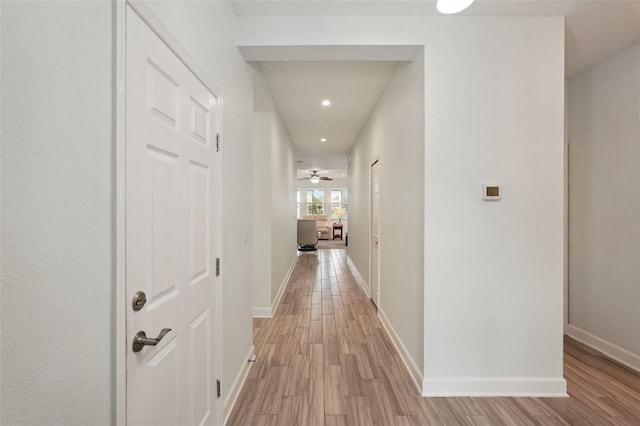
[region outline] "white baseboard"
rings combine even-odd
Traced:
[[[430,378],[428,377],[423,380],[422,397],[568,397],[566,380],[561,377],[501,377],[472,377],[468,378],[460,377]]]
[[[347,257],[347,263],[357,283],[368,297],[370,297],[369,289],[368,285],[360,273],[355,264],[352,260],[348,254]]]
[[[421,385],[423,382],[423,375],[415,361],[410,355],[397,333],[382,310],[378,309],[378,315],[385,330],[389,336],[394,346],[400,355],[402,360],[414,383],[419,392],[422,392]]]
[[[299,258],[300,257],[296,255],[294,258],[292,263],[284,279],[281,284],[277,294],[272,303],[272,314],[275,314],[288,283],[291,276]]]
[[[252,307],[253,314],[253,318],[272,318],[278,306],[283,295],[288,282],[292,274],[298,259],[298,256],[296,255],[284,279],[281,284],[277,294],[273,302],[271,307]]]
[[[227,423],[239,396],[241,390],[249,373],[250,369],[253,364],[248,360],[253,358],[255,353],[255,347],[252,345],[246,357],[246,360],[242,366],[229,390],[228,394],[224,399],[223,407],[224,421],[225,426]]]
[[[273,315],[273,311],[272,307],[254,307],[252,308],[253,312],[253,318],[271,318]]]
[[[398,352],[418,391],[422,391],[420,387],[423,379],[423,376],[418,366],[410,355],[396,331],[391,324],[387,317],[381,309],[379,309],[378,315],[384,328],[392,343]],[[347,263],[357,283],[361,288],[368,298],[369,296],[370,298],[369,287],[360,273],[352,259],[347,254]]]
[[[566,328],[566,334],[572,338],[590,347],[621,364],[626,366],[636,371],[640,372],[640,356],[581,329],[570,324]]]

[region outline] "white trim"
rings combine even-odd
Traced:
[[[414,359],[410,355],[399,336],[382,309],[378,309],[378,316],[386,332],[400,356],[415,385],[419,392],[422,392],[421,385],[423,382],[423,375]]]
[[[290,278],[291,278],[294,269],[300,256],[296,255],[279,289],[277,294],[272,303],[272,316],[276,312],[282,297],[284,293]]]
[[[125,88],[126,82],[126,4],[124,0],[119,0],[114,3],[115,13],[115,44],[116,48],[114,70],[116,80],[113,90],[115,109],[115,192],[113,196],[115,203],[115,287],[115,305],[113,309],[115,316],[115,339],[114,348],[115,374],[114,423],[120,425],[126,424],[126,344],[127,340],[126,327],[126,266],[126,138],[126,92]]]
[[[356,282],[364,292],[368,298],[370,298],[370,294],[368,290],[368,287],[366,282],[360,273],[355,264],[352,260],[348,254],[347,256],[347,264],[349,268],[350,268]]]
[[[568,397],[566,390],[566,380],[561,377],[459,377],[432,378],[427,377],[423,379],[422,397]]]
[[[224,398],[223,408],[224,412],[224,423],[226,426],[227,423],[239,396],[241,390],[254,363],[248,361],[253,358],[255,354],[255,347],[252,345],[246,357],[246,361],[239,371],[232,385],[226,398]]]
[[[563,257],[564,264],[563,285],[563,331],[566,335],[569,322],[569,294],[570,290],[569,271],[569,246],[570,224],[569,219],[570,209],[569,200],[570,184],[569,180],[570,148],[568,137],[568,86],[566,78],[565,80],[565,89],[564,93],[565,99],[565,138],[563,146],[564,148],[564,197],[563,204],[564,210]]]
[[[216,234],[221,236],[214,240],[214,248],[215,252],[213,258],[223,258],[224,254],[222,250],[222,231],[223,227],[222,216],[222,200],[224,199],[222,181],[222,167],[224,154],[224,150],[221,146],[215,157],[215,170],[213,194],[219,196],[214,208],[214,225]],[[224,284],[224,268],[222,268],[220,275],[216,277],[216,281],[214,292],[216,306],[215,319],[216,323],[215,338],[215,347],[220,348],[216,360],[217,377],[221,379],[224,373],[223,364],[224,351],[223,350],[223,295],[222,291]],[[222,118],[224,106],[224,100],[221,92],[202,75],[204,73],[199,71],[196,75],[200,80],[218,99],[219,103],[215,117],[217,132],[222,138],[224,134],[222,124]],[[223,408],[221,402],[216,400],[216,417],[215,421],[219,423],[223,418]],[[184,62],[191,71],[190,65],[198,66],[194,63],[192,64]]]
[[[271,307],[253,307],[252,310],[253,314],[253,318],[272,318],[273,316],[273,308]]]
[[[115,424],[126,424],[126,343],[127,339],[126,320],[127,307],[126,292],[126,112],[126,16],[127,6],[131,7],[140,17],[158,36],[176,56],[205,87],[219,99],[219,107],[215,118],[218,131],[222,135],[222,120],[223,100],[222,91],[209,79],[204,71],[188,52],[170,32],[145,0],[117,0],[115,6],[116,20],[115,41],[116,48],[115,57],[115,70],[116,82],[114,90],[115,115],[116,119],[115,128],[116,194],[114,194],[116,223],[115,228],[116,289],[115,302],[115,367]],[[216,290],[216,329],[215,348],[222,348],[222,292],[222,275],[217,277]],[[222,199],[221,175],[222,151],[215,158],[216,177],[216,192]],[[220,203],[217,203],[214,222],[214,226],[219,232],[222,228]],[[220,351],[215,368],[217,378],[222,376],[222,353]],[[220,403],[216,400],[217,406],[215,423],[219,424],[222,418],[223,410]],[[218,257],[221,253],[221,241],[217,240],[214,249]]]
[[[267,46],[239,45],[238,49],[246,61],[303,61],[307,60],[316,61],[355,61],[362,60],[369,61],[373,60],[380,61],[413,61],[419,53],[423,52],[424,46],[420,45],[357,45],[293,46],[289,45],[277,46]]]
[[[400,356],[415,385],[419,392],[421,392],[420,384],[423,382],[423,375],[415,361],[410,355],[399,336],[382,310],[383,309],[378,308],[378,317],[382,324],[384,329]],[[349,255],[347,255],[347,264],[351,271],[356,282],[369,299],[368,287],[365,281]]]
[[[299,256],[296,255],[284,279],[281,284],[277,294],[275,298],[272,303],[272,307],[253,307],[253,318],[272,318],[276,311],[288,282],[291,277],[297,263]]]
[[[573,325],[569,324],[567,327],[567,335],[576,340],[603,354],[607,357],[621,364],[638,372],[640,372],[640,356],[581,329]]]
[[[382,286],[381,283],[381,275],[380,271],[381,267],[381,243],[380,210],[380,199],[378,199],[379,203],[378,208],[378,250],[377,269],[376,273],[377,279],[377,300],[373,301],[372,296],[373,275],[372,260],[373,255],[372,250],[372,213],[373,209],[372,184],[372,170],[375,164],[380,165],[380,154],[376,154],[370,162],[369,171],[369,183],[368,187],[369,191],[369,217],[368,230],[369,272],[369,290],[366,292],[377,308],[380,309],[381,291]]]
[[[155,13],[146,0],[127,0],[127,4],[131,6],[142,19],[159,37],[167,46],[200,81],[205,87],[220,99],[222,99],[222,92],[208,77],[206,73],[200,65],[195,61],[191,55],[173,35]]]

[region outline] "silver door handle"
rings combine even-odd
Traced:
[[[169,328],[163,328],[157,338],[147,338],[145,331],[138,331],[134,337],[132,346],[133,352],[137,352],[141,351],[144,346],[149,345],[154,346],[158,344],[165,335],[172,330]]]

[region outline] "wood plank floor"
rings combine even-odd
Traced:
[[[564,365],[570,398],[422,398],[377,317],[375,309],[356,283],[347,265],[345,250],[321,250],[301,255],[273,319],[254,319],[254,332],[257,360],[251,369],[227,425],[378,425],[382,426],[401,425],[640,425],[640,376],[599,356],[573,341],[565,341]]]

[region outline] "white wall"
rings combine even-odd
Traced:
[[[422,321],[418,320],[424,317],[423,305],[424,283],[424,250],[421,236],[424,232],[424,55],[420,53],[414,62],[402,62],[398,64],[395,72],[361,132],[350,154],[349,175],[350,210],[352,226],[348,250],[349,255],[368,285],[370,284],[370,166],[375,159],[379,159],[380,201],[380,294],[379,310],[392,326],[405,348],[418,377],[418,381],[422,379],[424,330]]]
[[[271,223],[272,219],[271,204],[271,162],[264,159],[270,159],[271,153],[271,112],[261,112],[256,111],[253,115],[253,212],[253,266],[252,270],[253,292],[252,304],[253,308],[253,316],[258,317],[262,316],[268,317],[272,314],[271,267],[272,260],[270,255],[272,232]]]
[[[253,251],[254,260],[253,281],[254,294],[253,305],[254,316],[270,316],[278,295],[286,284],[286,280],[297,254],[295,204],[295,189],[296,177],[294,149],[268,87],[260,71],[256,69],[253,77],[254,97],[254,116],[253,139],[254,152],[253,167],[255,187],[253,191],[254,207],[253,212],[254,228],[256,236]]]
[[[271,249],[272,263],[271,287],[272,291],[272,304],[282,286],[286,285],[285,279],[297,255],[297,232],[295,206],[296,163],[293,146],[279,114],[274,107],[274,125],[272,129],[271,165],[272,169],[271,191],[272,231]]]
[[[113,91],[113,2],[10,2],[2,1],[2,234],[2,424],[112,424],[116,389],[113,384],[114,289],[113,262],[114,239],[113,188],[114,155],[112,103]],[[251,239],[245,243],[244,234],[251,231],[251,158],[252,70],[237,50],[234,40],[236,16],[229,2],[149,2],[154,10],[220,89],[224,97],[222,157],[223,215],[222,255],[223,299],[222,389],[226,413],[230,408],[230,390],[246,366],[252,343]]]
[[[570,204],[569,277],[569,334],[640,370],[640,271],[637,260],[640,256],[640,45],[635,45],[569,81]]]
[[[565,394],[566,384],[562,377],[563,223],[563,147],[564,23],[562,18],[384,17],[239,17],[239,45],[244,46],[266,46],[423,45],[425,50],[425,236],[404,236],[424,240],[424,394],[482,394]],[[480,200],[483,183],[501,183],[503,190],[503,200],[491,203]],[[421,319],[415,317],[413,325],[419,328]]]
[[[425,292],[425,360],[426,386],[452,393],[468,387],[477,388],[477,393],[563,394],[566,390],[562,372],[563,286],[563,180],[564,40],[562,19],[508,19],[480,30],[487,22],[460,30],[457,37],[443,39],[427,56],[427,107],[425,268],[427,285]],[[493,202],[481,201],[481,187],[485,183],[502,185],[502,200]],[[456,375],[462,383],[440,380]]]
[[[105,1],[81,2],[3,2],[1,6],[2,26],[2,197],[1,370],[1,424],[12,425],[30,424],[105,425],[112,423],[113,290],[112,221],[113,142],[112,123],[112,3]]]

